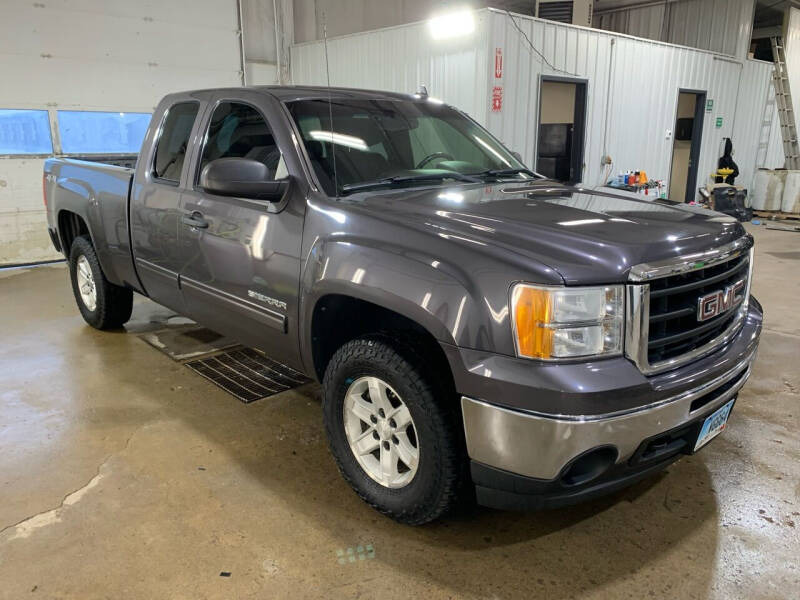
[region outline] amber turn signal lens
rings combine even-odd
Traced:
[[[511,311],[517,355],[521,357],[545,360],[565,359],[582,356],[597,356],[621,353],[624,311],[623,286],[562,287],[517,283],[511,290]]]
[[[533,358],[548,358],[552,356],[553,330],[542,325],[549,323],[552,313],[552,296],[548,290],[519,285],[514,288],[512,301],[518,355]]]

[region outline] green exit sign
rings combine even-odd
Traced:
[[[713,108],[714,100],[712,99],[708,99],[706,102],[706,112],[712,112]]]
[[[716,120],[716,128],[721,128],[723,124],[723,118],[721,117],[717,117]]]

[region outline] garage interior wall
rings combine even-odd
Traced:
[[[120,0],[68,0],[41,3],[19,0],[4,0],[0,24],[0,109],[45,109],[53,122],[59,109],[96,111],[151,112],[162,96],[175,90],[220,86],[235,86],[241,83],[241,59],[236,0],[171,0],[167,2],[131,2]],[[41,186],[44,155],[31,156],[0,156],[0,264],[15,264],[58,258],[47,236]]]
[[[714,99],[713,111],[705,115],[697,186],[705,185],[721,154],[723,137],[734,138],[742,185],[749,186],[755,173],[759,130],[763,119],[772,64],[758,61],[741,61],[719,54],[521,16],[511,19],[503,12],[487,9],[476,12],[476,29],[473,35],[432,42],[424,22],[328,40],[332,85],[355,86],[409,92],[425,82],[431,94],[468,112],[513,150],[519,151],[528,165],[535,164],[540,75],[588,79],[587,120],[583,181],[587,185],[600,185],[611,172],[645,169],[651,178],[669,181],[672,152],[672,133],[680,89],[706,90],[708,99]],[[324,49],[322,42],[312,42],[292,46],[293,82],[300,84],[325,84]],[[502,77],[495,78],[494,57],[498,48],[504,56]],[[498,111],[490,110],[494,88],[501,89],[503,107]],[[553,67],[549,67],[529,46],[518,26]],[[614,162],[611,171],[600,162],[603,155],[610,155]],[[771,168],[781,166],[783,159],[773,152]],[[770,144],[780,144],[775,135]]]
[[[455,2],[444,0],[294,0],[295,21],[294,26],[295,41],[299,43],[323,39],[323,18],[329,38],[425,20],[438,10],[444,10]],[[474,7],[478,4],[486,7],[486,2],[469,1],[464,4]]]
[[[800,121],[798,110],[800,110],[800,9],[796,8],[789,8],[788,17],[785,23],[785,50],[790,88],[793,99],[793,107],[796,120]]]
[[[328,60],[331,86],[358,87],[412,93],[418,90],[421,84],[426,85],[431,94],[458,106],[480,122],[485,124],[488,110],[486,84],[488,65],[488,35],[491,16],[487,9],[475,12],[475,31],[469,36],[432,43],[427,26],[422,22],[328,39]],[[326,85],[326,73],[325,44],[321,41],[312,41],[294,45],[291,50],[292,80],[294,84]]]
[[[241,4],[246,78],[247,85],[271,85],[289,82],[289,49],[294,40],[294,3],[290,0],[240,0]]]
[[[755,5],[754,0],[668,0],[661,2],[634,3],[642,6],[623,7],[619,1],[601,0],[595,4],[593,23],[595,28],[727,54],[745,60],[749,49]]]

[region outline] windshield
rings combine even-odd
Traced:
[[[479,126],[454,109],[435,101],[427,101],[334,99],[330,102],[326,99],[296,101],[287,104],[297,125],[314,169],[325,192],[332,196],[370,187],[401,185],[435,185],[451,178],[468,181],[483,181],[489,178],[528,178],[533,175],[508,151]],[[334,163],[338,188],[334,185]]]

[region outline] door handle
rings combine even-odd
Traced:
[[[181,217],[181,222],[193,228],[202,229],[208,228],[209,224],[203,217],[201,213],[197,211],[193,211],[190,215],[185,215]]]

